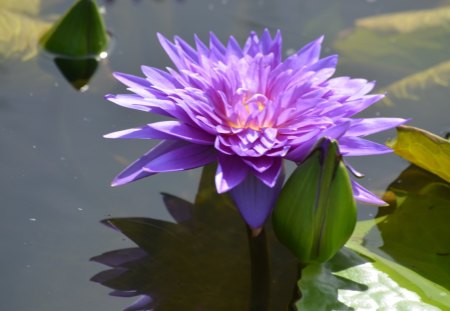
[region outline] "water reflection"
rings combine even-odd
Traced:
[[[97,69],[99,61],[95,57],[87,58],[79,58],[81,59],[73,58],[55,57],[54,60],[55,64],[60,71],[69,83],[76,89],[82,91],[86,90],[88,84]]]
[[[277,241],[270,227],[266,229],[270,262],[269,297],[256,297],[252,296],[251,267],[245,226],[236,210],[227,196],[217,195],[212,180],[215,169],[207,166],[204,170],[195,204],[168,194],[163,194],[163,199],[167,209],[177,223],[148,218],[113,218],[104,220],[103,224],[119,231],[133,241],[138,247],[111,251],[92,258],[93,261],[106,265],[111,268],[95,275],[91,280],[112,289],[111,295],[121,297],[140,297],[137,301],[125,310],[149,310],[157,307],[158,310],[250,310],[251,297],[268,302],[262,310],[295,310],[294,305],[300,297],[296,282],[299,274],[295,258]],[[325,265],[310,266],[305,272],[306,278],[302,286],[306,300],[321,305],[326,301],[327,306],[339,307],[339,310],[352,310],[338,300],[338,288],[365,290],[365,286],[343,278],[336,277],[332,273],[366,262],[347,249],[343,249],[334,259]],[[324,279],[328,286],[321,287]],[[329,291],[330,285],[335,291]]]
[[[385,195],[385,199],[389,200],[391,206],[380,208],[378,216],[387,215],[387,219],[377,225],[383,239],[384,243],[380,249],[389,255],[397,262],[411,269],[432,281],[446,288],[450,288],[450,228],[447,223],[450,216],[450,184],[437,176],[414,165],[410,165],[389,186]]]

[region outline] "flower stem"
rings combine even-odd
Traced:
[[[247,232],[248,236],[251,266],[251,288],[250,311],[264,311],[269,310],[270,292],[270,270],[268,250],[266,234],[264,228],[258,229],[252,229],[247,226]]]

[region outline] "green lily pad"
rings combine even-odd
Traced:
[[[360,246],[356,246],[358,252],[353,251],[349,248],[344,248],[330,261],[324,264],[312,264],[302,270],[302,278],[297,282],[303,296],[296,304],[297,310],[307,311],[320,310],[399,310],[423,310],[436,311],[445,306],[438,301],[426,302],[416,293],[411,289],[418,289],[414,282],[425,282],[432,283],[415,275],[415,273],[407,269],[401,272],[409,276],[405,279],[401,273],[386,273],[392,271],[392,266],[397,271],[395,264],[381,258]],[[439,294],[446,292],[441,288]],[[364,256],[357,253],[363,252]]]

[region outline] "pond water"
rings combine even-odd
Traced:
[[[201,173],[197,170],[159,175],[121,187],[111,188],[110,183],[114,175],[156,143],[147,141],[106,140],[101,136],[106,133],[156,121],[160,117],[122,108],[104,100],[103,96],[108,93],[125,93],[125,88],[112,78],[112,72],[119,71],[139,75],[142,64],[160,68],[172,65],[155,38],[157,31],[167,36],[178,35],[192,43],[193,33],[206,40],[210,30],[223,40],[232,34],[242,43],[252,29],[260,33],[264,28],[282,31],[284,53],[288,54],[322,34],[326,36],[323,55],[340,53],[338,74],[377,80],[378,89],[390,91],[390,100],[377,104],[363,113],[363,117],[387,116],[413,118],[412,124],[442,136],[450,130],[449,85],[448,72],[437,77],[416,81],[405,87],[392,83],[450,60],[450,46],[448,42],[450,17],[429,29],[384,32],[372,27],[372,35],[357,35],[367,18],[385,14],[440,8],[448,11],[449,1],[374,0],[306,1],[295,0],[271,1],[267,0],[249,1],[219,0],[215,1],[169,0],[97,1],[104,11],[105,23],[112,36],[112,44],[107,58],[101,61],[86,91],[76,91],[66,80],[48,54],[41,53],[23,62],[20,48],[7,56],[0,54],[0,120],[1,250],[0,310],[44,311],[57,310],[122,310],[135,299],[108,297],[109,289],[89,280],[106,267],[89,259],[108,251],[135,246],[126,237],[99,223],[103,219],[113,217],[145,217],[173,221],[165,207],[160,192],[169,193],[190,201],[194,200]],[[390,155],[352,159],[352,164],[367,175],[361,183],[379,195],[410,164],[396,156]],[[28,2],[38,10],[22,13],[35,20],[50,21],[64,13],[73,1],[37,0]],[[373,218],[378,208],[359,205],[359,219]],[[371,138],[382,143],[395,135],[394,130]],[[400,16],[399,25],[413,23],[408,17]]]

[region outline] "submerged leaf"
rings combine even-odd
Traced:
[[[41,5],[41,0],[2,0],[0,3],[0,10],[9,10],[23,13],[35,16],[39,13]]]
[[[446,61],[430,68],[405,77],[402,79],[389,85],[386,89],[389,95],[385,100],[387,102],[392,105],[392,100],[389,98],[393,96],[402,99],[419,100],[420,98],[418,94],[419,92],[430,89],[437,86],[439,87],[446,88],[450,85],[450,61]]]
[[[375,79],[390,83],[402,79],[419,71],[424,71],[438,64],[448,62],[448,52],[450,48],[450,43],[447,39],[450,33],[450,5],[431,10],[415,11],[376,16],[355,20],[356,28],[350,32],[342,36],[335,44],[336,49],[340,52],[343,64],[351,64],[353,70],[359,70],[365,73],[370,70]]]
[[[38,53],[38,39],[50,26],[50,24],[30,15],[24,14],[19,11],[10,10],[3,7],[3,4],[0,4],[0,62],[6,59],[18,59],[24,61],[31,59]]]
[[[409,161],[439,176],[449,182],[450,182],[450,143],[449,141],[431,133],[421,129],[408,126],[401,126],[397,128],[398,136],[394,141],[388,142],[388,145],[393,148],[395,153]]]
[[[432,28],[446,26],[450,26],[450,7],[440,7],[432,9],[412,11],[379,15],[372,17],[363,18],[356,21],[356,25],[362,27],[378,31],[402,33],[408,33],[428,28]]]

